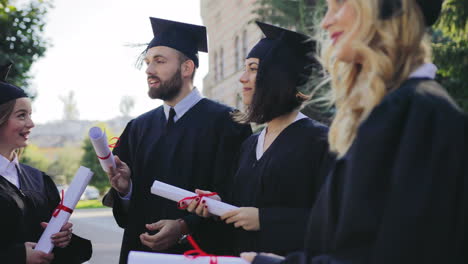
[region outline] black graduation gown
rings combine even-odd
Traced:
[[[444,90],[436,82],[422,79],[409,79],[398,89],[386,96],[359,128],[355,141],[344,157],[338,160],[333,172],[327,180],[311,213],[305,252],[289,256],[283,263],[343,264],[361,264],[468,263],[467,231],[468,221],[468,121]],[[274,263],[258,257],[254,263]]]
[[[256,155],[256,150],[259,134],[253,135],[244,142],[240,153],[239,166],[235,177],[231,195],[228,199],[230,203],[242,207],[255,207],[259,208],[260,231],[247,231],[241,228],[233,230],[233,250],[232,254],[236,255],[245,251],[271,252],[282,255],[302,249],[304,235],[309,214],[324,179],[327,174],[331,159],[328,149],[327,135],[328,131],[327,127],[309,118],[304,118],[293,123],[283,130],[258,161]],[[230,224],[229,229],[235,229]]]
[[[54,210],[61,200],[57,189],[51,178],[38,170],[20,163],[19,175],[20,189],[0,175],[0,210],[3,214],[0,218],[0,225],[2,228],[2,232],[0,236],[0,262],[7,264],[21,264],[26,262],[26,253],[24,245],[25,242],[38,242],[38,241],[44,230],[40,225],[41,222],[49,222],[51,216]],[[90,259],[92,252],[92,246],[90,241],[73,234],[70,244],[65,248],[54,248],[53,252],[55,257],[52,263],[57,264],[61,263],[65,264],[82,263]]]
[[[104,199],[105,205],[113,205],[114,216],[119,226],[125,229],[121,250],[120,263],[126,263],[129,250],[150,251],[148,247],[141,244],[139,235],[146,232],[145,224],[153,223],[163,219],[174,219],[183,218],[201,246],[208,251],[216,251],[217,245],[213,239],[207,239],[215,233],[207,222],[199,217],[177,208],[176,202],[151,194],[150,189],[155,179],[191,191],[197,188],[209,190],[217,190],[222,196],[229,180],[229,175],[232,171],[241,144],[251,133],[250,125],[241,125],[234,122],[231,116],[232,109],[208,99],[204,98],[183,115],[173,126],[169,132],[165,132],[166,120],[162,106],[144,114],[129,122],[120,138],[120,144],[114,151],[132,170],[132,195],[128,212],[123,209],[121,199],[113,188]],[[170,253],[181,253],[191,247],[177,245],[163,252]]]

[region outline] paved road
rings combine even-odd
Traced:
[[[118,263],[121,242],[123,231],[116,223],[112,215],[111,209],[106,208],[104,209],[76,209],[72,215],[71,221],[74,225],[73,228],[73,232],[78,235],[91,240],[93,245],[93,255],[91,259],[88,263],[91,264],[113,264]]]

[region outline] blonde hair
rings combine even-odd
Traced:
[[[402,13],[386,20],[379,19],[377,9],[379,11],[378,0],[348,0],[356,12],[357,21],[353,28],[357,37],[351,42],[341,41],[347,45],[351,45],[360,63],[348,63],[337,61],[334,56],[330,40],[322,38],[320,42],[321,56],[320,60],[329,74],[332,88],[327,98],[336,106],[335,117],[330,127],[329,136],[330,149],[340,156],[344,155],[352,144],[356,136],[359,125],[366,119],[374,107],[380,103],[385,95],[391,91],[398,88],[418,66],[430,60],[431,52],[429,42],[425,33],[425,27],[423,15],[415,0],[402,0]]]

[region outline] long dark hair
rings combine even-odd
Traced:
[[[313,60],[309,57],[288,46],[286,42],[277,41],[264,59],[259,61],[259,66],[256,78],[256,85],[251,105],[248,106],[246,113],[241,115],[237,114],[236,120],[245,123],[253,122],[260,124],[268,122],[275,118],[293,111],[301,107],[303,103],[309,99],[309,97],[299,92],[298,88],[306,83],[311,73]]]

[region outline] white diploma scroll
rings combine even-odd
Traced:
[[[190,197],[197,196],[197,194],[174,186],[158,181],[154,181],[154,182],[151,188],[151,193],[165,198],[174,201],[178,202],[186,197]],[[225,203],[212,199],[208,197],[203,197],[199,202],[205,201],[206,206],[208,207],[208,210],[211,214],[219,216],[223,215],[223,214],[233,210],[239,209],[238,207]],[[188,204],[193,200],[184,200]]]
[[[109,167],[116,168],[115,160],[113,155],[109,147],[106,134],[101,128],[97,127],[92,127],[89,131],[89,135],[90,139],[95,151],[101,165],[104,171],[109,172]]]
[[[212,263],[210,260],[211,256],[201,256],[194,258],[189,257],[182,255],[154,253],[131,251],[128,258],[128,264],[152,264],[156,263],[173,264],[208,264]],[[250,264],[245,260],[238,257],[231,257],[217,256],[217,264]]]
[[[93,175],[93,172],[89,169],[85,167],[81,166],[78,170],[73,179],[71,183],[66,191],[62,201],[54,212],[46,228],[40,238],[35,248],[35,250],[41,251],[46,253],[50,253],[54,247],[51,241],[51,236],[56,233],[58,233],[64,224],[68,222],[71,214],[67,208],[74,210],[80,198]],[[67,207],[64,209],[58,209],[62,206]]]

